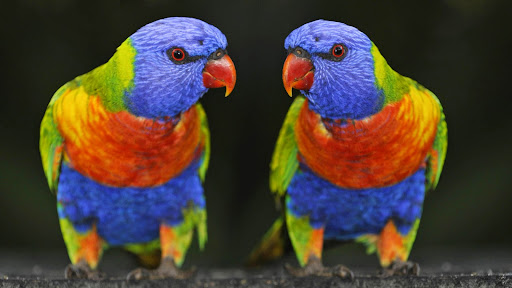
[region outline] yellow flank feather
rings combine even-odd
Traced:
[[[427,90],[422,87],[419,90],[416,85],[412,85],[409,92],[412,105],[410,109],[415,113],[404,113],[403,117],[411,117],[408,115],[412,115],[415,117],[420,117],[422,118],[417,120],[417,123],[421,128],[414,131],[425,131],[421,135],[417,135],[422,142],[420,144],[421,146],[426,145],[426,142],[430,140],[430,135],[437,129],[437,125],[432,125],[432,123],[439,123],[441,116],[441,111],[437,101],[431,95]]]
[[[54,121],[59,124],[59,128],[66,136],[74,140],[80,148],[83,141],[79,141],[83,129],[83,125],[86,121],[85,117],[89,117],[89,119],[97,119],[101,112],[105,112],[103,109],[98,109],[97,113],[84,113],[84,111],[88,111],[89,100],[89,96],[81,86],[75,89],[65,91],[63,95],[57,101],[54,105]]]

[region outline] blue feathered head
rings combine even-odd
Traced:
[[[308,98],[310,107],[312,109],[323,117],[334,119],[360,119],[378,112],[382,108],[384,97],[376,85],[374,62],[372,51],[373,44],[368,37],[357,29],[342,23],[322,20],[318,20],[306,24],[292,31],[285,41],[285,48],[290,52],[283,69],[283,79],[286,90],[291,95],[292,88],[299,89]]]
[[[230,93],[234,86],[236,79],[236,74],[233,63],[226,52],[227,40],[223,33],[215,27],[197,19],[180,17],[172,17],[159,20],[146,25],[129,37],[132,46],[135,51],[133,87],[127,94],[124,101],[129,111],[138,116],[153,118],[168,116],[173,117],[191,107],[208,89],[226,86],[226,96]]]

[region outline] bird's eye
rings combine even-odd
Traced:
[[[205,57],[206,56],[198,55],[192,56],[188,54],[186,50],[182,48],[178,47],[171,47],[164,53],[166,53],[168,58],[175,64],[182,65],[180,64],[185,64],[193,62]]]
[[[338,58],[342,57],[345,53],[345,48],[344,46],[340,44],[337,44],[333,46],[332,51],[332,55],[337,58]]]
[[[180,48],[174,48],[172,51],[172,58],[176,61],[180,61],[184,60],[185,56],[185,52]]]
[[[347,51],[348,51],[346,46],[342,44],[335,44],[330,50],[328,53],[317,53],[317,55],[327,60],[338,62],[342,61],[347,55]]]
[[[189,61],[183,61],[187,59],[187,54],[184,49],[177,47],[172,47],[166,51],[166,53],[169,59],[176,64],[182,64]]]

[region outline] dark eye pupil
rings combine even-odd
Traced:
[[[180,50],[177,49],[173,51],[173,57],[177,60],[181,60],[183,57],[183,52]]]
[[[343,48],[339,46],[336,46],[334,49],[334,54],[338,56],[340,56],[343,52]]]

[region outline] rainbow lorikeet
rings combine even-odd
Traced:
[[[284,216],[277,220],[250,257],[252,261],[276,257],[283,253],[282,229],[286,228],[299,263],[303,268],[288,268],[291,273],[299,276],[311,274],[352,277],[352,273],[345,267],[324,267],[321,263],[323,240],[353,240],[365,244],[369,253],[377,252],[384,274],[419,274],[419,265],[407,261],[419,225],[425,193],[437,186],[443,165],[447,148],[447,126],[441,105],[435,95],[412,79],[400,75],[391,68],[370,39],[356,28],[337,22],[318,20],[297,28],[284,41],[289,53],[283,68],[283,81],[286,90],[291,97],[293,88],[300,90],[303,95],[296,98],[290,108],[280,132],[271,163],[270,186],[277,199],[282,202]]]
[[[210,152],[209,132],[205,112],[197,100],[211,88],[226,87],[226,96],[232,91],[236,80],[235,68],[226,51],[227,40],[218,28],[196,19],[175,17],[158,20],[139,29],[121,44],[111,59],[105,64],[68,82],[55,93],[49,104],[41,124],[40,137],[40,149],[44,171],[51,190],[56,193],[59,221],[71,263],[66,269],[67,278],[98,278],[102,276],[96,269],[103,251],[109,246],[120,246],[138,255],[140,259],[148,264],[156,257],[159,266],[156,270],[136,269],[127,276],[131,279],[177,277],[187,277],[191,272],[178,269],[183,262],[195,229],[197,230],[199,246],[203,248],[207,240],[205,199],[202,185],[208,165]]]

